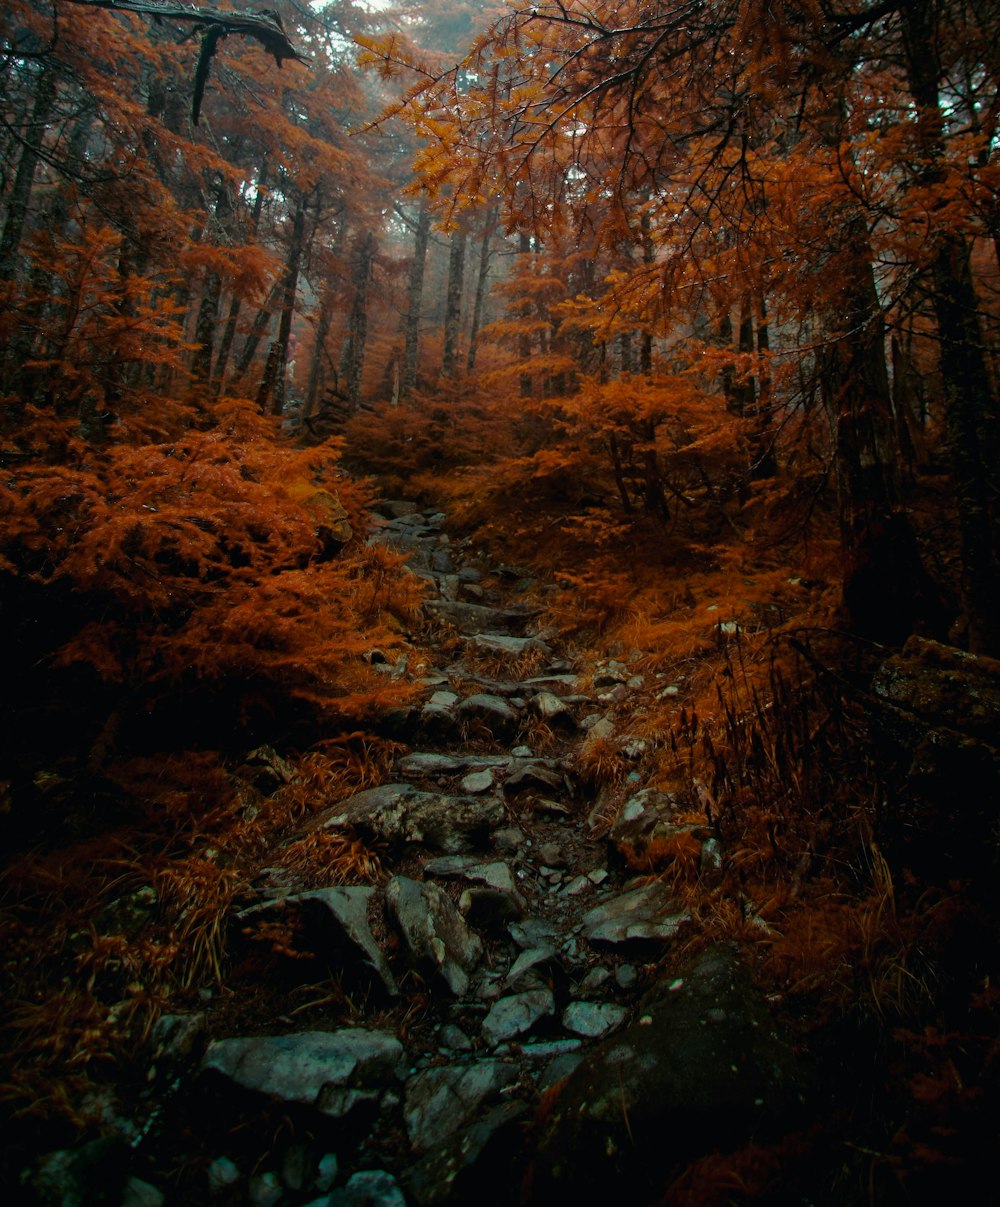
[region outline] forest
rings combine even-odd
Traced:
[[[991,1184],[1000,1091],[1000,54],[1000,10],[988,0],[537,0],[6,0],[0,18],[0,794],[1,1182],[12,1201],[41,1205],[522,1205],[607,1195],[638,1204],[925,1204]]]

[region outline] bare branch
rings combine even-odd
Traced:
[[[210,62],[221,40],[231,34],[256,40],[273,57],[279,69],[286,59],[305,61],[305,57],[294,47],[284,30],[279,15],[266,9],[253,13],[223,12],[215,9],[179,4],[162,3],[157,0],[64,0],[64,2],[86,8],[132,13],[153,18],[156,22],[168,21],[189,23],[204,28],[205,34],[195,74],[192,118],[194,125],[198,124],[202,99],[209,72]]]

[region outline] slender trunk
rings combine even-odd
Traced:
[[[40,155],[41,146],[57,95],[55,71],[47,67],[42,69],[38,80],[30,122],[22,147],[14,182],[7,203],[7,212],[0,238],[0,281],[13,281],[18,275],[20,264],[19,252],[26,224],[34,178]]]
[[[281,290],[281,305],[278,327],[275,338],[271,345],[256,401],[258,408],[265,411],[270,398],[272,415],[279,416],[283,413],[286,397],[286,374],[288,347],[295,306],[300,267],[305,244],[306,212],[306,199],[300,193],[296,200],[285,272]]]
[[[528,256],[531,252],[531,238],[522,231],[519,235],[519,271],[527,273]],[[531,357],[531,336],[525,332],[518,336],[518,353],[523,364],[527,366]],[[526,371],[520,375],[520,397],[529,398],[532,394],[532,375]],[[530,316],[526,304],[523,316],[526,320]]]
[[[969,648],[974,651],[1000,655],[1000,578],[997,500],[1000,495],[1000,407],[991,387],[982,334],[979,309],[970,266],[970,246],[964,233],[945,222],[938,222],[932,232],[930,276],[940,352],[940,368],[944,390],[946,437],[959,516],[963,580],[963,600]],[[930,189],[944,180],[944,122],[939,92],[943,71],[938,52],[937,6],[929,0],[913,0],[901,10],[909,87],[919,111],[918,129],[925,166],[919,177],[920,186]]]
[[[236,333],[241,304],[240,296],[234,293],[231,299],[228,314],[216,360],[213,378],[213,396],[218,397],[224,387],[227,368]],[[261,162],[250,221],[250,236],[255,237],[258,231],[267,184],[269,162],[266,153]]]
[[[340,281],[332,281],[327,284],[319,307],[311,363],[302,415],[303,422],[309,421],[316,412],[322,387],[324,383],[323,362],[326,355],[326,342],[332,322],[336,302],[342,287]]]
[[[427,200],[423,198],[419,210],[407,292],[407,312],[404,327],[404,354],[400,393],[404,398],[410,395],[416,387],[421,310],[424,278],[430,231],[431,216]]]
[[[376,245],[374,234],[369,231],[362,241],[358,252],[356,271],[356,290],[349,323],[349,331],[343,365],[346,394],[352,411],[356,411],[360,403],[367,337],[367,311],[369,284]]]
[[[454,377],[457,365],[461,320],[461,309],[464,281],[464,268],[467,233],[463,226],[453,232],[449,257],[449,261],[444,333],[444,343],[442,367],[442,375],[445,379]]]
[[[481,325],[490,263],[490,243],[498,212],[497,206],[493,204],[488,207],[485,217],[483,234],[480,246],[477,280],[469,339],[469,344],[466,368],[469,374],[473,371],[478,348],[478,338]]]

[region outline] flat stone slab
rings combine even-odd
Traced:
[[[407,1080],[404,1111],[404,1120],[411,1144],[416,1152],[421,1152],[440,1142],[469,1123],[479,1107],[518,1079],[519,1071],[515,1064],[489,1059],[469,1064],[440,1066],[422,1071]]]
[[[332,1032],[316,1031],[274,1036],[232,1037],[211,1042],[201,1064],[202,1071],[215,1073],[242,1088],[283,1101],[308,1105],[334,1117],[342,1117],[359,1102],[372,1097],[372,1091],[394,1083],[405,1051],[393,1033],[359,1028]]]
[[[483,652],[503,655],[515,659],[531,653],[551,654],[551,647],[540,638],[508,636],[492,633],[478,633],[467,637],[467,645]]]
[[[502,825],[505,819],[503,804],[491,796],[454,797],[419,791],[410,784],[394,783],[368,789],[336,805],[333,812],[323,815],[313,823],[312,829],[337,829],[352,827],[364,836],[394,844],[420,844],[447,852],[456,853],[472,849],[485,842],[489,831]]]
[[[507,635],[522,635],[529,619],[538,614],[537,610],[514,608],[497,608],[479,604],[452,601],[435,600],[424,602],[423,609],[429,615],[450,624],[463,634],[469,636],[485,632]]]
[[[682,925],[691,920],[688,914],[677,910],[669,889],[663,882],[655,881],[620,895],[588,911],[581,920],[582,935],[591,942],[620,943],[631,941],[667,941],[675,937]]]
[[[511,759],[505,755],[475,754],[452,755],[433,752],[412,752],[400,759],[396,765],[396,770],[404,775],[413,775],[458,774],[480,769],[503,768],[509,765]]]
[[[485,1041],[492,1046],[528,1032],[543,1018],[554,1014],[554,997],[548,988],[538,988],[504,997],[495,1002],[483,1021],[482,1034]]]
[[[475,693],[461,700],[456,710],[463,720],[474,720],[483,723],[495,737],[502,738],[512,737],[516,733],[519,722],[518,712],[502,697],[484,693]]]

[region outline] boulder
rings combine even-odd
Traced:
[[[502,1089],[517,1080],[519,1073],[516,1065],[493,1059],[476,1061],[472,1064],[439,1066],[427,1069],[410,1078],[406,1085],[404,1120],[411,1145],[416,1152],[423,1152],[468,1124],[481,1105],[499,1094]]]
[[[554,1014],[554,997],[548,988],[535,988],[501,998],[494,1003],[482,1023],[482,1035],[487,1044],[493,1046],[528,1032],[543,1018]]]
[[[368,907],[376,890],[363,886],[324,888],[296,894],[242,910],[236,917],[241,921],[272,917],[290,909],[301,915],[307,932],[312,931],[309,941],[318,957],[333,954],[343,960],[350,959],[350,952],[375,976],[390,996],[397,996],[398,989],[382,952],[375,940],[368,922]]]
[[[539,653],[546,656],[551,654],[551,648],[541,638],[508,636],[492,633],[479,633],[468,637],[467,645],[476,650],[489,654],[497,654],[515,659],[521,658],[532,653]]]
[[[502,740],[511,738],[516,734],[519,723],[518,714],[504,698],[486,693],[475,693],[462,700],[457,707],[457,711],[462,720],[479,722],[487,728],[493,737]]]
[[[664,942],[674,938],[682,926],[690,920],[689,915],[676,909],[669,887],[660,881],[654,881],[628,891],[588,911],[581,920],[582,934],[588,941],[612,944],[632,942]]]
[[[644,998],[637,1019],[623,1031],[590,1050],[563,1086],[539,1132],[530,1182],[532,1203],[599,1201],[608,1195],[620,1202],[659,1202],[678,1167],[706,1153],[735,1148],[795,1120],[802,1107],[807,1081],[790,1042],[782,1035],[762,995],[755,988],[733,945],[720,945],[705,952]]]
[[[467,636],[483,633],[500,634],[509,636],[523,635],[526,623],[538,612],[519,608],[495,608],[479,604],[439,600],[426,601],[423,606],[425,613],[436,619],[446,622]]]
[[[318,817],[311,828],[333,829],[352,828],[364,837],[370,837],[393,845],[420,844],[447,852],[459,852],[474,849],[485,841],[489,831],[503,824],[504,812],[502,803],[490,796],[452,797],[419,791],[410,784],[383,784],[358,793]]]
[[[306,1105],[334,1118],[342,1118],[363,1102],[372,1102],[385,1087],[395,1082],[404,1053],[401,1042],[389,1032],[356,1028],[330,1032],[318,1031],[272,1036],[232,1037],[211,1042],[202,1061],[202,1073],[217,1076],[240,1088],[285,1102]]]
[[[431,975],[457,996],[463,996],[469,989],[469,974],[482,956],[482,941],[470,931],[448,896],[435,884],[418,882],[404,876],[396,876],[386,887],[386,904],[398,926],[411,961],[422,971]]]

